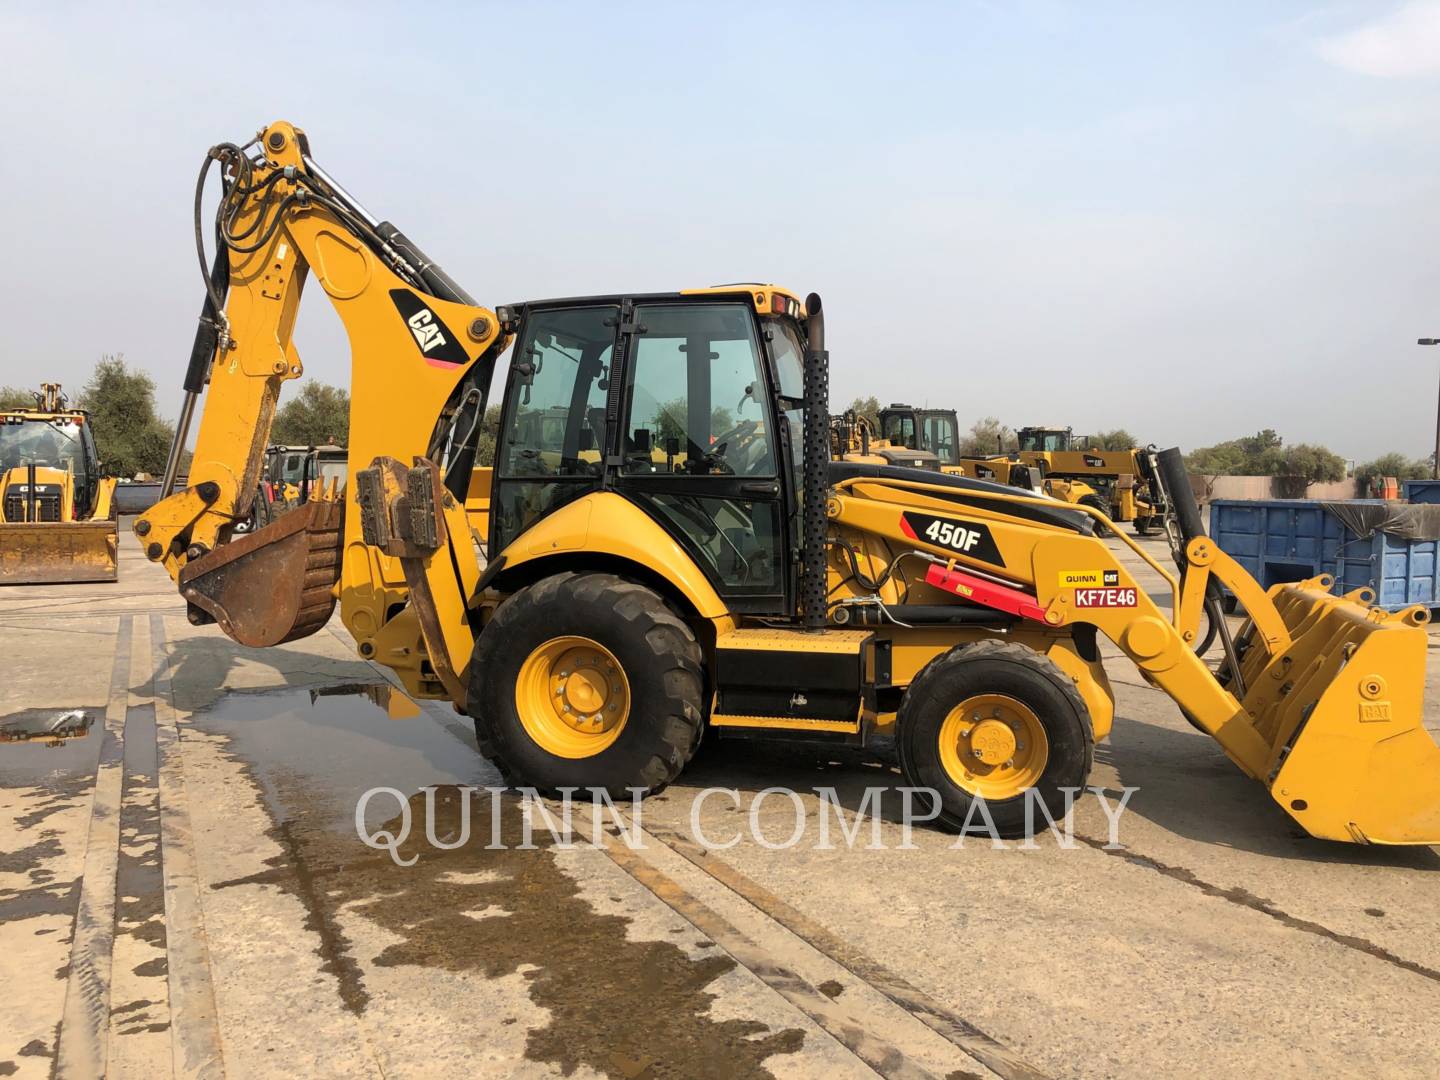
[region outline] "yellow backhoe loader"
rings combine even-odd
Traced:
[[[960,829],[981,798],[1006,835],[1023,832],[1032,797],[1063,813],[1062,790],[1085,784],[1096,741],[1109,735],[1115,708],[1097,642],[1103,634],[1311,834],[1343,841],[1403,844],[1440,842],[1440,752],[1421,724],[1427,614],[1417,607],[1391,616],[1360,594],[1337,598],[1324,578],[1264,590],[1204,535],[1193,498],[1177,498],[1183,542],[1178,576],[1118,536],[1170,583],[1169,614],[1138,585],[1109,542],[1104,516],[998,485],[904,467],[831,460],[824,313],[820,299],[761,284],[480,306],[394,225],[374,218],[315,162],[306,135],[282,121],[247,144],[212,148],[223,181],[202,320],[190,361],[167,492],[201,393],[205,401],[187,487],[164,498],[133,525],[146,554],[173,575],[196,623],[212,621],[243,645],[270,646],[315,632],[339,608],[361,656],[393,668],[413,696],[448,699],[474,718],[480,748],[511,781],[543,788],[659,789],[680,774],[704,734],[894,747],[908,783],[935,791],[944,825]],[[352,344],[350,478],[341,501],[318,496],[255,534],[231,535],[252,494],[280,390],[303,372],[291,334],[306,278],[333,303]],[[499,364],[506,365],[483,566],[467,502],[487,391]],[[1238,595],[1250,617],[1216,674],[1190,649],[1212,576]],[[1184,477],[1177,453],[1164,452],[1166,475]]]
[[[58,383],[44,383],[33,408],[0,410],[0,585],[115,581],[117,576],[117,528],[112,507],[115,479],[103,478],[87,412],[69,407]]]

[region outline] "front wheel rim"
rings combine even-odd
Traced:
[[[938,746],[941,765],[951,782],[971,795],[997,801],[1016,797],[1039,782],[1049,760],[1049,739],[1038,716],[1026,703],[1004,694],[979,694],[967,698],[949,711],[938,732]]]
[[[550,639],[530,651],[516,679],[515,708],[525,732],[540,749],[555,756],[570,759],[589,758],[613,746],[626,725],[631,705],[631,691],[623,666],[609,649],[588,637],[569,635]]]

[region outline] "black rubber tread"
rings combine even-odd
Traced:
[[[897,718],[899,761],[908,786],[937,790],[942,808],[936,823],[954,832],[962,829],[974,798],[950,780],[939,760],[938,735],[942,722],[956,704],[970,696],[985,693],[1005,693],[1027,704],[1039,717],[1049,740],[1049,760],[1034,789],[1054,819],[1060,820],[1066,807],[1062,787],[1077,788],[1085,786],[1093,764],[1094,736],[1089,713],[1072,679],[1048,658],[1027,647],[1006,641],[986,640],[957,647],[929,662],[905,692]],[[1009,799],[985,803],[1000,836],[1009,838],[1027,835],[1024,793]],[[972,833],[985,819],[977,812],[971,823]],[[1043,829],[1046,825],[1043,814],[1033,812],[1034,821]]]
[[[1078,504],[1097,510],[1108,519],[1112,517],[1112,507],[1110,501],[1102,496],[1093,493],[1083,496],[1078,500]]]
[[[565,787],[605,789],[613,798],[629,797],[630,787],[654,794],[676,778],[698,748],[703,726],[703,663],[701,650],[689,626],[651,589],[608,573],[579,573],[566,571],[541,580],[506,599],[477,640],[470,669],[469,705],[481,754],[496,765],[508,785],[533,787],[550,795]],[[544,752],[526,733],[515,706],[515,682],[525,658],[544,641],[566,634],[582,635],[605,645],[622,663],[631,691],[631,712],[619,739],[599,755],[573,761]]]

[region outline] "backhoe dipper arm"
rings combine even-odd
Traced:
[[[310,159],[304,133],[281,121],[261,132],[252,151],[222,143],[208,157],[222,165],[223,193],[215,231],[224,249],[223,272],[207,276],[207,313],[220,312],[196,338],[199,355],[213,342],[204,404],[187,487],[163,499],[137,520],[134,527],[149,558],[162,563],[190,602],[194,622],[216,620],[235,639],[251,645],[273,644],[318,630],[339,596],[344,620],[364,655],[393,664],[414,692],[437,694],[435,670],[463,668],[469,656],[437,655],[431,672],[418,645],[417,603],[444,606],[447,620],[463,623],[464,589],[478,575],[469,530],[410,564],[365,544],[354,478],[381,457],[437,463],[483,401],[496,357],[507,341],[494,312],[478,306],[396,228],[376,221]],[[230,537],[251,506],[283,383],[300,378],[304,370],[292,336],[303,288],[313,274],[346,328],[351,354],[348,477],[341,506],[318,497],[253,535]],[[445,654],[461,646],[425,641]],[[447,513],[442,492],[434,512]],[[197,384],[193,363],[186,392]]]

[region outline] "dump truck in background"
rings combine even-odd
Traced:
[[[0,410],[0,584],[24,584],[115,581],[117,576],[117,529],[113,508],[114,478],[103,478],[88,413],[69,407],[58,383],[44,383],[33,408]]]

